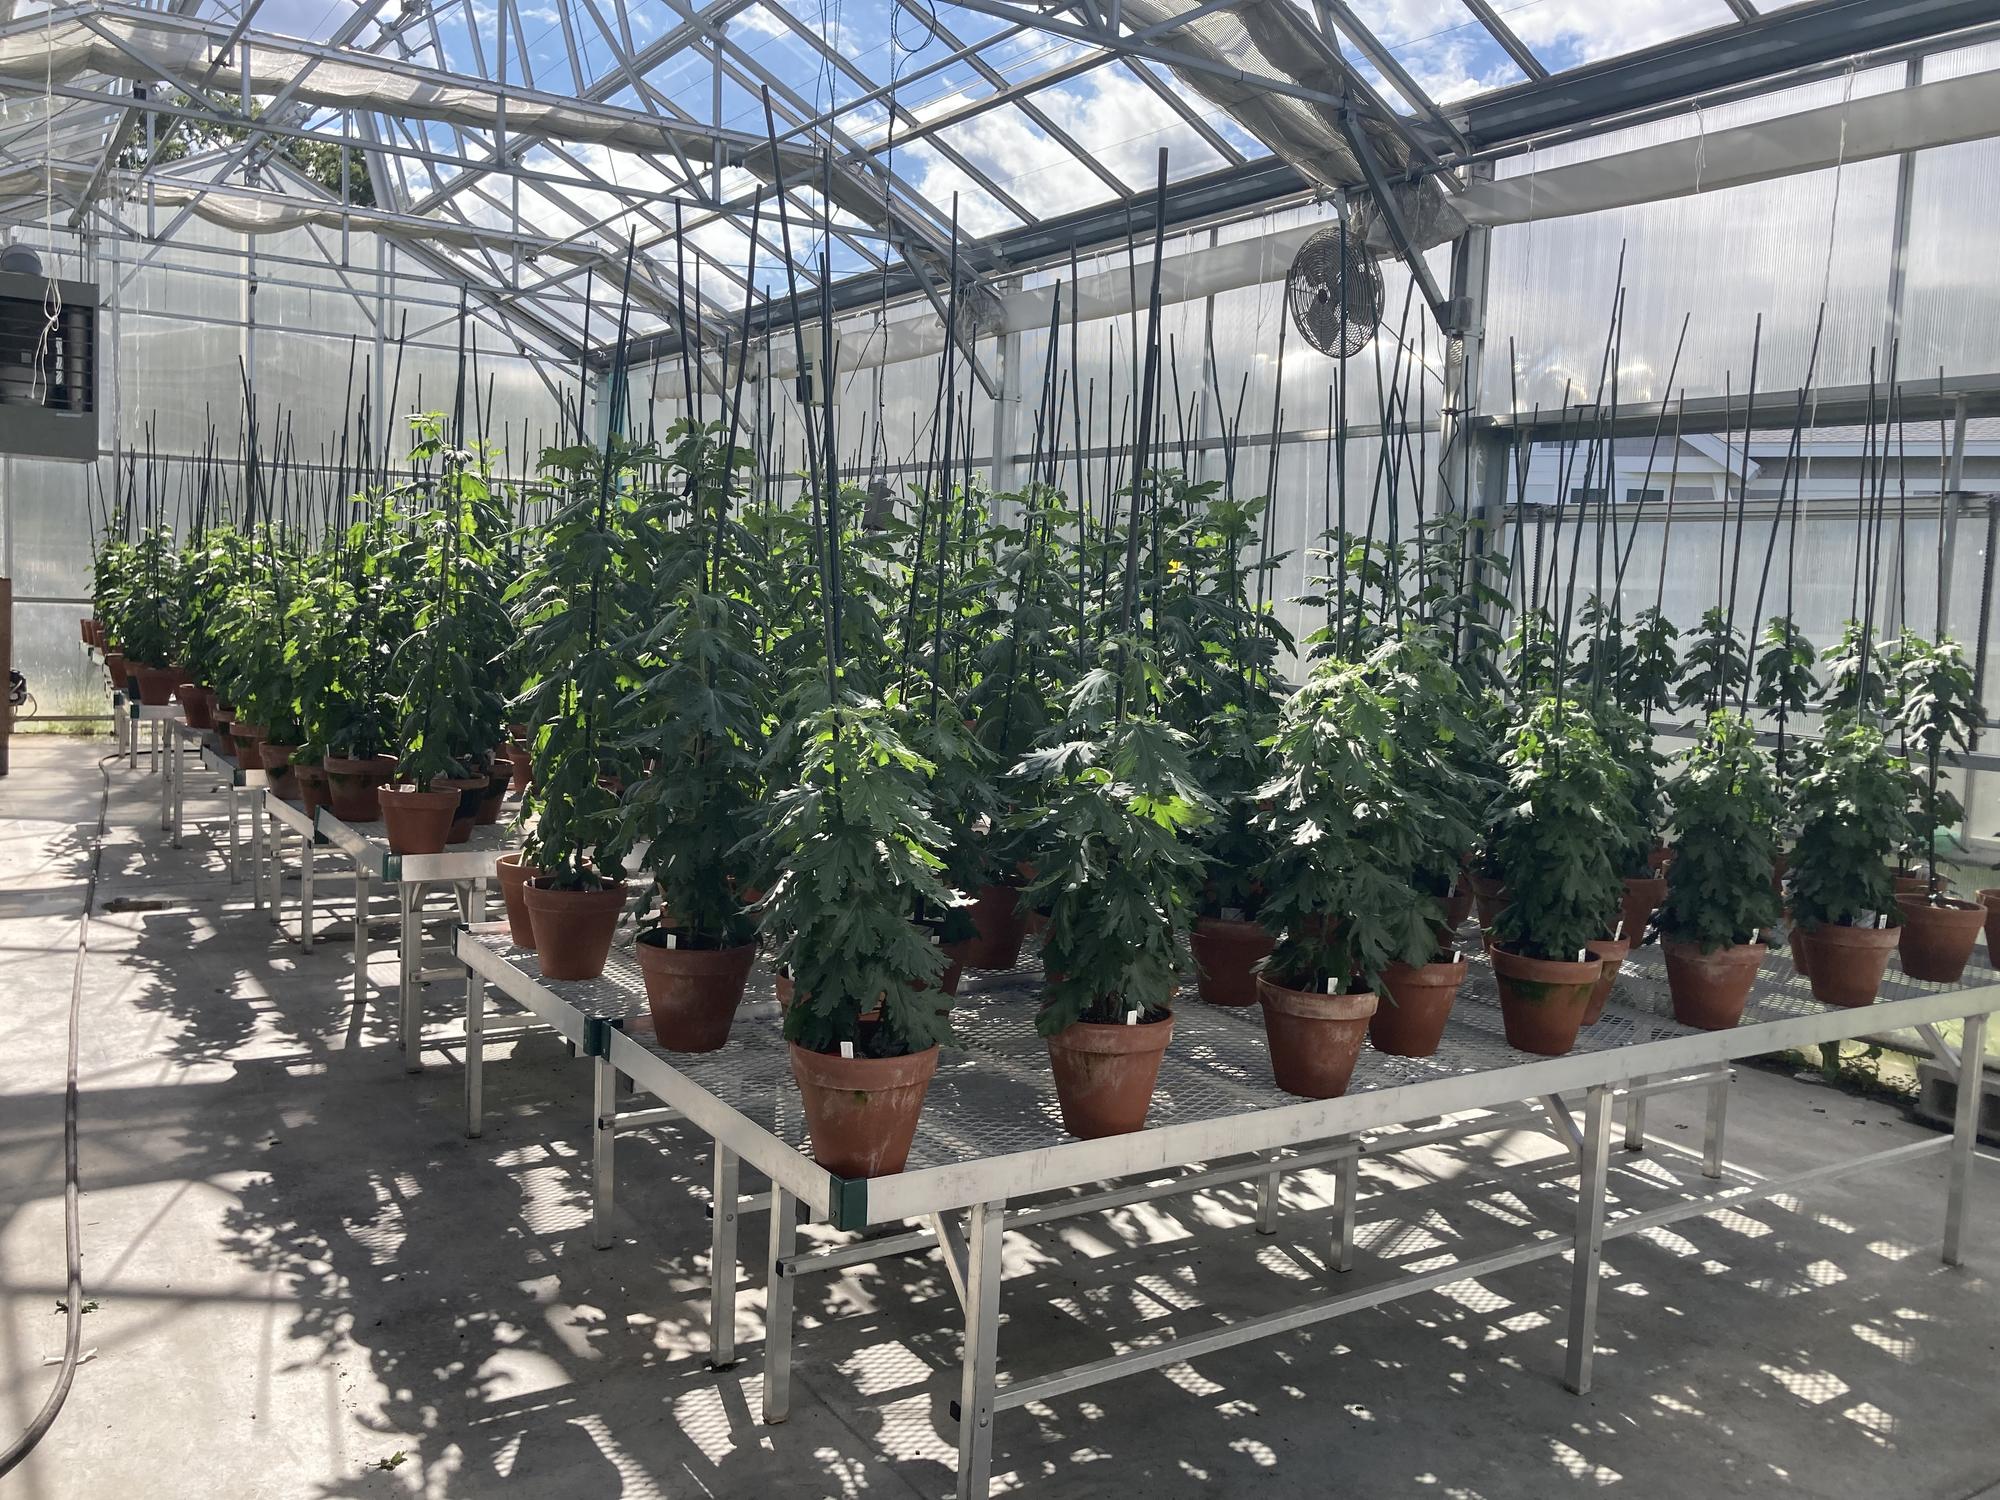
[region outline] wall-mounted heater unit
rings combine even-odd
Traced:
[[[0,260],[0,453],[93,463],[99,455],[97,400],[97,320],[99,292],[95,284],[47,278],[26,266],[32,254],[15,245]]]

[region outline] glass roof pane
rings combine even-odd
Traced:
[[[1599,0],[1531,0],[1528,4],[1496,7],[1514,31],[1551,73],[1612,58],[1715,28],[1742,25],[1723,0],[1626,0],[1608,5]]]
[[[1351,0],[1350,8],[1432,102],[1443,104],[1522,82],[1526,77],[1473,13],[1458,0]],[[1395,87],[1369,64],[1350,39],[1343,35],[1343,53],[1392,105],[1402,99]],[[1503,19],[1511,20],[1515,10],[1502,5]]]

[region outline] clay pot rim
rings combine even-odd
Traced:
[[[1050,1047],[1060,1047],[1068,1051],[1095,1054],[1127,1054],[1163,1051],[1170,1044],[1174,1018],[1171,1012],[1149,1021],[1142,1012],[1140,1020],[1135,1024],[1076,1021],[1044,1039]]]
[[[1294,1017],[1331,1021],[1360,1021],[1370,1018],[1379,1009],[1380,997],[1372,990],[1332,995],[1321,992],[1299,990],[1278,983],[1263,975],[1258,975],[1258,995],[1260,1004]]]
[[[1198,916],[1192,925],[1192,930],[1220,937],[1246,939],[1252,936],[1251,929],[1260,937],[1268,939],[1274,946],[1276,941],[1256,918],[1235,919],[1219,917]]]
[[[322,761],[332,775],[365,776],[374,771],[383,770],[393,773],[395,769],[395,759],[393,755],[384,754],[363,758],[333,754],[329,752]]]
[[[1968,901],[1948,896],[1936,901],[1920,893],[1898,896],[1897,903],[1899,909],[1906,912],[1920,910],[1933,913],[1960,915],[1978,914],[1982,924],[1988,907],[1985,901]]]
[[[1752,941],[1736,944],[1726,944],[1704,951],[1699,944],[1690,940],[1676,939],[1669,940],[1663,937],[1661,946],[1664,953],[1705,962],[1746,958],[1754,952],[1760,962],[1773,951],[1773,945],[1760,941]]]
[[[1540,959],[1506,949],[1496,942],[1488,945],[1488,953],[1496,970],[1501,969],[1504,958],[1511,977],[1557,983],[1584,983],[1596,978],[1594,971],[1601,972],[1601,960],[1576,961]]]
[[[1900,930],[1898,926],[1865,927],[1853,924],[1826,923],[1815,926],[1798,928],[1808,941],[1817,941],[1827,937],[1837,945],[1893,948],[1899,940]]]
[[[1450,958],[1442,959],[1435,958],[1420,965],[1410,965],[1398,960],[1392,961],[1384,970],[1385,975],[1394,970],[1403,981],[1424,984],[1444,984],[1450,975],[1452,983],[1463,983],[1471,962],[1465,953],[1454,950]]]
[[[870,1091],[912,1084],[927,1079],[933,1074],[942,1049],[936,1042],[920,1050],[892,1057],[843,1056],[837,1052],[820,1052],[788,1039],[787,1046],[794,1065],[816,1074],[814,1081],[824,1086],[852,1087],[851,1081],[833,1076],[842,1072],[887,1075],[882,1081],[870,1081]]]
[[[548,875],[526,877],[523,884],[526,890],[564,896],[581,897],[607,897],[615,892],[621,899],[628,894],[628,883],[622,879],[591,887],[567,888],[548,885]]]
[[[726,960],[733,962],[746,953],[754,954],[761,944],[754,938],[745,943],[722,947],[699,947],[677,946],[670,949],[664,942],[654,941],[655,936],[670,930],[654,927],[638,934],[634,940],[635,954],[642,967],[652,963],[666,967],[697,967],[688,960],[695,959],[716,963]]]
[[[458,793],[454,792],[442,792],[405,783],[389,783],[377,787],[378,798],[391,799],[404,806],[415,808],[455,806]]]
[[[522,871],[524,880],[529,879],[544,878],[547,872],[538,867],[528,866],[524,863],[524,851],[518,849],[502,853],[496,857],[496,864],[508,866]]]

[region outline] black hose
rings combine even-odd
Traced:
[[[69,1006],[64,1114],[65,1158],[65,1245],[67,1281],[65,1348],[57,1380],[39,1412],[18,1439],[0,1457],[0,1477],[16,1468],[34,1449],[52,1427],[69,1395],[79,1357],[83,1303],[80,1232],[79,1144],[78,1140],[80,1007],[88,946],[88,926],[95,899],[108,814],[110,781],[107,767],[114,755],[98,762],[103,785],[84,903],[80,919]]]

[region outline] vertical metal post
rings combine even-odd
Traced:
[[[483,1130],[483,1051],[485,1016],[485,981],[478,971],[467,965],[467,1030],[465,1060],[466,1074],[466,1132],[469,1137],[477,1138]],[[467,925],[477,925],[485,920],[485,880],[475,879],[467,896]]]
[[[1264,1235],[1273,1235],[1277,1234],[1280,1199],[1281,1174],[1274,1170],[1259,1179],[1257,1187],[1258,1233]]]
[[[1626,1100],[1624,1146],[1627,1151],[1643,1151],[1645,1147],[1645,1136],[1646,1096],[1635,1093],[1628,1096]],[[1635,1088],[1647,1081],[1644,1077],[1635,1077],[1631,1082]]]
[[[302,952],[310,952],[313,946],[315,919],[314,913],[316,864],[313,835],[309,832],[300,835],[300,944]],[[274,898],[279,894],[274,886]]]
[[[1345,1158],[1339,1164],[1339,1194],[1336,1238],[1332,1248],[1332,1263],[1335,1270],[1342,1273],[1350,1271],[1353,1263],[1354,1235],[1358,1202],[1358,1145],[1356,1154]]]
[[[606,1057],[598,1056],[591,1059],[593,1080],[591,1237],[593,1248],[610,1249],[615,1239],[611,1224],[611,1215],[615,1206],[615,1153],[616,1071]]]
[[[399,1006],[401,1018],[401,1039],[406,1073],[421,1072],[421,983],[418,977],[421,966],[421,887],[415,882],[398,880],[397,887],[399,922]]]
[[[984,1500],[989,1490],[997,1367],[997,1352],[1004,1203],[984,1203],[971,1208],[968,1221],[964,1343],[959,1411],[960,1430],[956,1495],[962,1500]]]
[[[231,781],[227,789],[229,847],[228,852],[228,866],[230,883],[234,884],[240,881],[239,856],[239,795],[232,771]]]
[[[789,1414],[794,1288],[793,1279],[782,1272],[780,1261],[796,1252],[796,1198],[773,1182],[769,1215],[765,1333],[765,1364],[763,1376],[762,1411],[764,1422],[773,1424],[785,1421]]]
[[[1609,1141],[1611,1126],[1611,1092],[1605,1085],[1591,1087],[1583,1104],[1584,1147],[1580,1163],[1565,1385],[1576,1394],[1587,1393],[1591,1385],[1607,1191]]]
[[[710,1286],[711,1347],[708,1366],[719,1371],[735,1364],[735,1326],[739,1225],[739,1157],[718,1139],[713,1144],[711,1239],[709,1268]]]
[[[1978,1014],[1964,1018],[1958,1077],[1953,1139],[1948,1160],[1948,1201],[1942,1253],[1944,1263],[1955,1266],[1962,1264],[1962,1243],[1983,1091],[1986,1014]]]
[[[253,910],[264,910],[264,888],[263,873],[265,856],[264,815],[264,798],[267,793],[260,789],[250,789],[247,794],[250,826],[250,856],[253,893]]]
[[[1703,1177],[1717,1179],[1723,1175],[1725,1124],[1731,1081],[1729,1071],[1725,1065],[1718,1080],[1710,1085],[1705,1131]]]
[[[357,863],[354,872],[355,887],[353,927],[353,1001],[358,1009],[366,999],[368,984],[368,914],[370,882],[362,867]]]
[[[1021,440],[1020,419],[1023,402],[1022,335],[1014,330],[1001,335],[997,341],[1000,393],[992,404],[992,486],[996,494],[1007,494],[1016,487],[1016,471]],[[1051,447],[1057,446],[1056,434],[1047,434],[1044,442]],[[1073,288],[1065,288],[1065,296],[1073,295]]]

